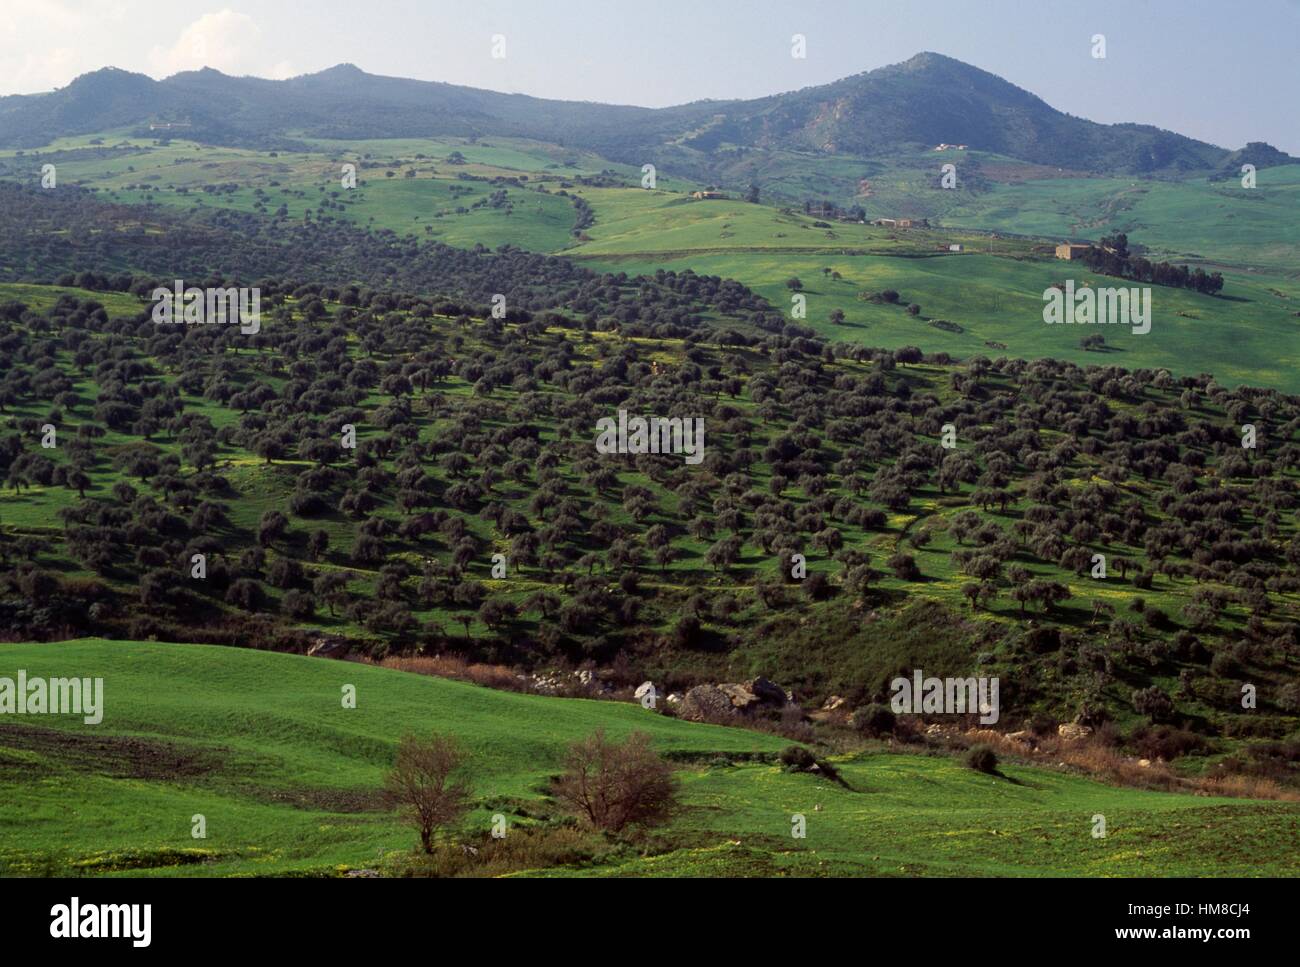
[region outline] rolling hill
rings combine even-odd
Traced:
[[[466,876],[517,872],[571,876],[799,875],[803,876],[1300,875],[1292,843],[1300,822],[1300,804],[1159,793],[1106,786],[1061,769],[1005,764],[1000,775],[979,774],[946,757],[873,751],[835,759],[847,786],[781,770],[774,757],[788,742],[766,734],[677,721],[632,704],[527,696],[358,664],[208,646],[86,639],[49,645],[0,645],[0,675],[103,677],[105,720],[96,727],[62,715],[0,725],[0,775],[9,794],[0,799],[0,875],[140,876],[338,876],[364,868],[396,876],[412,870],[414,834],[379,802],[378,788],[401,733],[437,730],[455,735],[470,754],[474,809],[446,836],[480,851],[457,871]],[[631,846],[576,832],[546,795],[546,778],[559,770],[564,747],[599,727],[618,737],[639,729],[678,764],[684,806],[669,825]],[[506,837],[497,843],[488,834],[496,814],[508,821]],[[356,686],[356,708],[342,708],[343,685]],[[793,815],[806,818],[806,838],[791,837]],[[1093,838],[1097,814],[1106,817],[1107,837]],[[191,835],[202,815],[206,836]]]

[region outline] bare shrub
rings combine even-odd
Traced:
[[[1180,781],[1164,763],[1154,762],[1146,766],[1139,765],[1138,761],[1125,755],[1117,749],[1094,739],[1064,745],[1059,753],[1061,761],[1112,783],[1126,786],[1170,791],[1180,786]]]
[[[1275,780],[1254,776],[1230,774],[1201,779],[1200,789],[1204,794],[1236,798],[1263,799],[1285,801],[1300,801],[1300,792],[1283,786]]]
[[[610,741],[601,729],[571,746],[566,757],[564,773],[554,782],[553,793],[562,806],[593,827],[611,832],[619,832],[631,825],[654,825],[665,820],[676,805],[676,782],[671,766],[651,747],[649,735],[635,731],[622,743]]]
[[[464,762],[464,755],[454,739],[434,734],[424,739],[408,733],[399,742],[394,767],[386,777],[384,787],[385,800],[392,806],[403,810],[419,833],[422,847],[426,853],[433,853],[432,835],[436,829],[454,822],[467,810],[470,787],[462,776],[456,775]]]
[[[429,675],[463,681],[497,689],[521,692],[528,690],[526,679],[520,677],[516,670],[503,665],[469,662],[457,655],[438,655],[434,656],[389,656],[378,662],[367,661],[363,662],[412,673]]]

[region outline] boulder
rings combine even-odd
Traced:
[[[715,687],[728,697],[733,707],[742,711],[748,710],[751,706],[760,705],[763,701],[747,684],[731,683],[722,683]]]
[[[307,652],[308,656],[319,657],[334,657],[348,651],[349,643],[348,639],[340,636],[322,636],[315,638]]]
[[[681,700],[679,716],[684,719],[692,721],[709,721],[731,717],[737,713],[730,697],[718,687],[713,685],[701,685],[690,689]]]
[[[841,709],[847,704],[846,700],[842,696],[832,695],[825,702],[822,707],[822,711],[835,711]]]
[[[1081,739],[1091,734],[1092,730],[1089,726],[1073,723],[1063,723],[1058,726],[1058,735],[1063,738],[1071,741]]]

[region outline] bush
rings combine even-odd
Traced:
[[[842,785],[846,785],[835,767],[826,760],[817,758],[812,752],[802,746],[792,746],[783,749],[778,758],[787,772],[813,773]]]
[[[425,740],[409,734],[402,737],[399,743],[394,767],[385,779],[384,791],[385,799],[391,806],[402,809],[419,834],[422,848],[427,853],[433,853],[432,837],[436,829],[454,822],[467,810],[470,786],[460,773],[465,757],[454,739],[434,734]]]
[[[282,607],[285,613],[296,620],[304,620],[314,616],[316,608],[315,601],[311,594],[295,589],[288,591],[282,600]]]
[[[1130,743],[1143,759],[1171,761],[1179,756],[1206,751],[1209,745],[1203,737],[1195,733],[1168,725],[1159,725],[1137,729],[1130,738]]]
[[[809,771],[815,767],[816,760],[813,754],[803,746],[793,745],[783,749],[778,758],[781,765],[789,771]]]
[[[858,709],[852,715],[851,723],[854,729],[863,734],[873,736],[892,733],[896,724],[896,717],[893,711],[887,706],[878,703],[874,703]]]
[[[1034,713],[1029,724],[1030,731],[1035,735],[1041,738],[1056,735],[1058,731],[1058,723],[1055,717],[1040,711]]]
[[[813,572],[807,576],[804,582],[804,590],[809,599],[816,601],[826,600],[830,596],[833,589],[826,575],[820,572]]]
[[[1215,652],[1210,664],[1211,673],[1217,678],[1232,678],[1237,676],[1242,672],[1242,667],[1235,654],[1230,649],[1222,648]]]
[[[602,729],[569,747],[564,773],[554,781],[553,792],[562,805],[592,827],[616,833],[632,825],[650,826],[665,821],[676,805],[676,781],[670,765],[652,749],[648,734],[634,731],[622,744],[608,740]]]
[[[976,771],[987,774],[996,774],[998,766],[998,758],[993,749],[986,745],[977,745],[968,751],[965,760],[967,766]]]
[[[1169,720],[1174,714],[1174,703],[1167,693],[1157,686],[1152,686],[1146,689],[1133,690],[1131,698],[1134,710],[1140,714],[1146,715],[1155,723]]]
[[[246,611],[259,611],[263,606],[266,599],[265,593],[259,583],[251,579],[244,578],[236,581],[230,586],[225,595],[225,602],[235,605]]]
[[[896,553],[888,559],[887,564],[899,580],[915,581],[920,579],[921,573],[912,555],[901,553]]]

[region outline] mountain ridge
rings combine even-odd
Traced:
[[[86,73],[54,92],[0,98],[0,146],[36,148],[57,137],[158,121],[189,121],[194,138],[218,143],[270,147],[296,135],[349,139],[388,137],[528,137],[595,151],[615,161],[669,163],[703,176],[716,167],[718,152],[731,150],[794,151],[874,157],[948,142],[1039,164],[1112,174],[1179,174],[1216,172],[1248,153],[1269,165],[1299,161],[1261,141],[1233,150],[1143,123],[1101,124],[1057,110],[1036,95],[988,71],[941,54],[924,51],[902,62],[848,76],[835,81],[751,99],[703,100],[659,108],[549,99],[451,84],[371,74],[349,63],[283,80],[228,75],[207,66],[159,80],[113,67]]]

